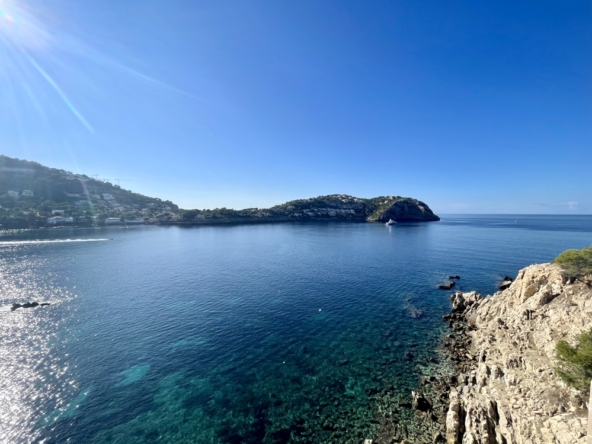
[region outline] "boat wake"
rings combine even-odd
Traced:
[[[111,240],[106,238],[99,238],[97,239],[72,239],[40,240],[35,240],[13,241],[0,241],[0,247],[7,246],[32,245],[50,244],[59,243],[67,243],[90,242],[98,242]]]

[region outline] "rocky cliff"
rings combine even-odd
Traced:
[[[592,290],[581,282],[567,283],[558,266],[551,264],[539,264],[522,269],[510,287],[490,297],[483,297],[476,293],[457,293],[452,296],[452,315],[446,316],[456,333],[447,337],[447,345],[460,372],[457,383],[452,385],[449,395],[449,406],[446,418],[446,440],[449,444],[554,443],[569,444],[586,443],[588,397],[564,384],[555,374],[557,341],[564,340],[573,343],[577,335],[592,326]]]

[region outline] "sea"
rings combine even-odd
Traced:
[[[450,295],[457,290],[494,294],[500,281],[530,264],[549,262],[564,250],[589,246],[592,242],[592,216],[502,215],[447,215],[439,222],[386,225],[375,223],[294,223],[199,227],[115,227],[95,229],[55,229],[0,232],[0,443],[359,443],[378,434],[393,401],[407,400],[438,357],[437,351],[442,335],[449,333],[441,317],[450,310]],[[451,275],[461,276],[451,292],[437,289]],[[13,303],[41,302],[51,305],[11,310]]]

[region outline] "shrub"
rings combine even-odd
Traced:
[[[569,385],[583,391],[588,392],[590,388],[590,383],[592,379],[592,328],[590,330],[579,335],[577,345],[573,347],[565,341],[560,341],[556,347],[559,365],[555,370],[560,378]]]
[[[583,277],[592,273],[592,246],[579,250],[573,249],[565,251],[556,257],[552,262],[561,266],[566,276],[571,279]]]

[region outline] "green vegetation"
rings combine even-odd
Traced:
[[[571,279],[582,279],[592,274],[592,246],[579,250],[573,249],[565,251],[555,258],[553,262],[559,265],[563,269],[565,276]]]
[[[371,218],[377,218],[381,213],[385,211],[391,206],[398,200],[403,198],[400,196],[381,196],[376,198],[368,199],[368,203],[373,207],[373,210],[369,216]]]
[[[569,385],[583,391],[588,392],[590,388],[590,383],[592,379],[592,329],[579,335],[577,345],[573,347],[565,341],[560,341],[557,345],[557,357],[561,364],[555,369],[560,378]]]
[[[172,202],[137,194],[106,181],[58,169],[49,168],[37,163],[0,155],[0,229],[49,227],[66,225],[89,226],[123,222],[127,223],[176,224],[190,225],[194,224],[241,223],[288,221],[387,221],[391,218],[402,220],[439,220],[425,204],[414,199],[397,196],[383,196],[367,199],[341,194],[328,195],[307,199],[299,199],[265,209],[253,208],[238,210],[225,208],[181,210]],[[402,200],[401,207],[391,211],[392,205]]]
[[[0,228],[31,228],[52,225],[101,225],[107,218],[170,220],[179,208],[171,202],[145,196],[126,190],[107,181],[99,180],[83,175],[46,167],[38,163],[0,155]],[[64,221],[51,224],[48,219],[55,216],[64,217]]]

